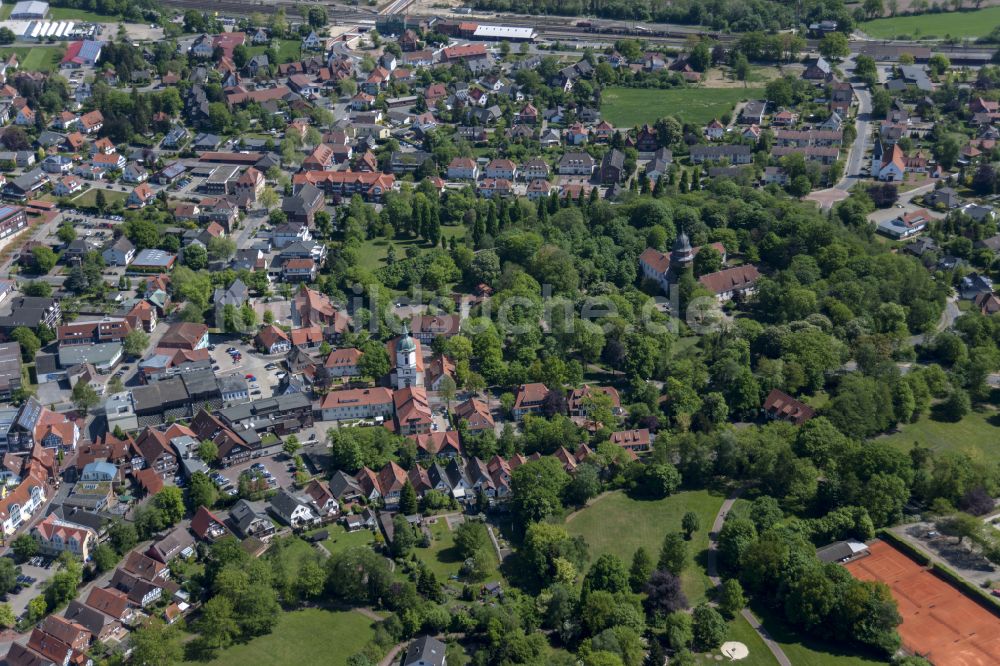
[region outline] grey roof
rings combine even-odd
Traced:
[[[445,471],[449,482],[449,486],[453,488],[457,486],[464,481],[466,485],[472,485],[467,476],[464,469],[458,463],[458,458],[452,458],[447,465]]]
[[[407,650],[402,666],[409,666],[417,664],[421,666],[444,666],[446,655],[446,645],[436,638],[429,636],[422,636],[411,643]]]
[[[304,214],[310,211],[313,207],[317,205],[317,201],[322,202],[324,195],[319,189],[310,183],[306,183],[300,187],[298,191],[291,197],[286,197],[282,203],[282,210],[287,213],[300,214]]]
[[[248,391],[248,385],[246,379],[237,374],[218,378],[218,386],[221,393],[226,394],[244,392]]]
[[[230,511],[230,517],[234,525],[241,534],[246,534],[246,531],[254,521],[259,520],[269,521],[265,513],[257,506],[246,500],[241,499],[234,505]]]
[[[89,363],[100,366],[110,363],[114,358],[122,354],[122,344],[118,342],[109,342],[84,345],[60,345],[58,355],[60,367],[67,368],[82,363]]]
[[[140,412],[147,411],[163,411],[156,408],[169,404],[173,404],[186,401],[188,396],[184,383],[179,375],[154,382],[148,385],[135,388],[132,393],[136,411]]]
[[[245,303],[249,295],[249,291],[246,285],[241,279],[237,278],[227,290],[220,287],[215,289],[213,300],[216,306],[232,305],[239,307]]]
[[[856,542],[842,541],[838,541],[817,550],[817,556],[822,562],[829,563],[841,562],[867,550],[864,545]]]
[[[170,266],[176,255],[162,250],[148,248],[141,251],[135,258],[133,262],[133,266],[155,266],[165,268]]]
[[[338,470],[333,475],[329,483],[330,490],[334,497],[339,500],[346,495],[362,492],[355,478],[354,478],[342,471]]]
[[[198,399],[213,395],[217,395],[219,390],[217,381],[213,371],[209,368],[200,368],[182,374],[181,377],[187,396],[193,400]]]
[[[296,508],[303,505],[301,501],[290,493],[285,489],[280,489],[270,500],[270,504],[272,508],[278,516],[287,522]]]
[[[63,616],[64,617],[83,626],[96,636],[99,635],[104,627],[117,621],[109,616],[95,609],[91,608],[76,600],[72,600]]]

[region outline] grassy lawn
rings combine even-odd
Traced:
[[[12,12],[15,3],[8,2],[0,7],[0,20],[7,20]]]
[[[427,243],[419,239],[414,238],[400,239],[375,238],[364,242],[359,249],[360,261],[360,266],[369,270],[375,270],[384,266],[389,245],[394,245],[397,260],[406,259],[406,250],[410,247],[415,247],[419,249],[430,249]],[[457,242],[461,241],[465,233],[465,226],[441,226],[441,235],[448,241],[454,236]]]
[[[0,57],[5,59],[12,54],[16,54],[20,62],[20,70],[51,72],[57,70],[65,52],[65,47],[60,45],[51,46],[19,47],[8,47],[0,48]]]
[[[724,641],[737,641],[747,646],[749,653],[745,659],[739,661],[740,666],[773,666],[778,663],[768,648],[746,620],[740,615],[728,623],[728,631]],[[721,660],[728,663],[728,658],[721,654],[720,650],[713,650],[710,654],[702,653],[696,654],[696,662],[702,664],[716,663]],[[810,661],[801,663],[814,663]],[[792,662],[797,664],[801,662]]]
[[[276,541],[269,552],[269,554],[277,552],[279,549],[284,551],[288,554],[285,560],[294,570],[296,575],[304,563],[310,560],[320,560],[321,554],[313,545],[298,537],[290,537]]]
[[[997,414],[991,411],[981,412],[974,411],[957,423],[937,421],[924,417],[916,423],[904,425],[899,432],[886,436],[884,440],[904,451],[909,451],[915,441],[936,451],[960,451],[968,453],[976,459],[994,463],[1000,462],[1000,448],[997,444],[1000,428],[997,424]]]
[[[342,525],[334,524],[321,528],[329,533],[329,537],[320,543],[332,554],[357,546],[369,546],[374,543],[374,533],[370,530],[360,530],[353,532],[348,532]]]
[[[697,88],[649,89],[610,87],[602,93],[602,116],[615,127],[628,127],[655,122],[658,118],[668,115],[675,115],[678,119],[700,125],[706,124],[712,120],[732,111],[737,102],[758,97],[762,91],[758,88]]]
[[[49,18],[53,20],[72,20],[89,22],[110,23],[117,22],[121,16],[115,15],[107,15],[81,9],[77,9],[66,7],[60,7],[50,6]]]
[[[704,491],[684,491],[659,501],[641,501],[632,499],[620,491],[600,497],[585,509],[569,517],[566,526],[571,535],[582,535],[590,546],[591,563],[604,553],[614,553],[630,566],[635,550],[641,546],[645,547],[655,561],[658,557],[664,536],[669,531],[680,531],[681,519],[686,512],[693,511],[699,516],[701,528],[688,544],[689,563],[682,575],[683,590],[692,606],[704,600],[711,585],[704,568],[708,545],[708,533],[724,497]]]
[[[279,64],[295,61],[301,59],[301,41],[296,39],[277,39],[272,41],[270,45],[264,45],[248,46],[248,51],[251,56],[265,53],[271,46],[277,51]]]
[[[768,614],[761,614],[755,610],[755,615],[762,620],[763,626],[774,640],[780,645],[792,664],[807,664],[811,666],[870,666],[887,663],[885,661],[857,654],[841,646],[801,636],[790,629],[783,623]],[[752,646],[749,653],[753,654]]]
[[[458,575],[463,563],[454,546],[454,539],[453,532],[448,528],[446,519],[438,519],[430,528],[432,538],[430,547],[426,549],[419,547],[413,550],[417,555],[435,575],[440,582],[445,583],[452,575]],[[494,568],[482,583],[497,581],[501,580],[494,552],[490,546],[491,559],[494,564]]]
[[[977,10],[904,16],[878,19],[863,23],[858,27],[871,37],[890,39],[902,35],[924,38],[965,37],[981,37],[990,33],[1000,22],[1000,5]]]
[[[87,207],[92,207],[96,205],[96,197],[97,191],[101,188],[92,188],[83,192],[71,200],[76,205]],[[108,207],[112,206],[116,201],[120,201],[124,203],[128,197],[128,193],[118,191],[102,190],[105,195],[105,200]]]
[[[280,614],[277,626],[271,634],[256,638],[247,643],[231,647],[210,663],[219,666],[244,666],[248,664],[325,664],[331,666],[345,666],[348,657],[362,649],[374,634],[371,620],[355,612],[332,612],[315,608]]]

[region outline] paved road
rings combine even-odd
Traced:
[[[842,179],[835,185],[836,189],[847,191],[857,182],[859,172],[863,165],[867,143],[871,133],[872,112],[871,97],[866,86],[862,84],[851,83],[858,98],[858,111],[856,119],[856,125],[857,135],[851,147]]]
[[[951,328],[955,321],[962,313],[957,304],[958,299],[956,295],[952,295],[947,298],[946,306],[938,322],[935,326],[932,332],[910,336],[908,340],[911,345],[922,344],[927,338],[943,331]]]
[[[805,198],[816,201],[824,210],[830,208],[837,202],[847,198],[847,192],[860,181],[860,171],[864,166],[866,149],[872,130],[872,113],[871,96],[865,84],[858,82],[850,83],[858,100],[858,109],[855,121],[856,137],[849,150],[844,167],[843,177],[833,187],[811,193]],[[842,68],[848,78],[852,75],[854,66],[853,59],[843,62]]]
[[[742,491],[738,490],[725,500],[721,506],[715,518],[709,535],[710,541],[706,567],[709,578],[716,587],[721,587],[722,581],[718,574],[717,556],[718,542],[718,536],[724,524],[727,515],[740,495]],[[781,646],[774,641],[749,609],[743,609],[741,614],[761,638],[781,666],[792,666],[792,663],[782,650]]]

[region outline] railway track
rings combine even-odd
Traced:
[[[642,38],[650,43],[676,46],[693,36],[710,37],[724,44],[731,44],[740,38],[739,34],[717,33],[694,27],[666,24],[646,24],[608,20],[590,20],[587,27],[575,25],[573,18],[546,16],[532,17],[513,15],[484,18],[477,21],[520,27],[530,27],[546,38],[582,41],[603,41],[626,37]],[[298,3],[270,0],[250,0],[246,2],[235,0],[163,0],[164,6],[182,10],[213,11],[221,15],[246,16],[253,13],[272,14],[283,7],[287,16],[303,19],[311,3]],[[393,0],[381,10],[323,3],[332,22],[340,24],[374,20],[381,15],[404,13],[415,0]],[[930,47],[953,53],[978,53],[994,50],[988,46],[949,45],[917,42],[851,40],[851,50],[874,43],[899,46]],[[806,50],[814,51],[818,46],[819,40],[808,39],[806,43]]]

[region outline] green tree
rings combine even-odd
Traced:
[[[119,560],[119,556],[110,545],[106,543],[102,543],[97,546],[92,553],[92,558],[99,572],[105,572],[113,569]]]
[[[679,533],[669,532],[665,536],[661,549],[657,569],[665,570],[670,572],[676,576],[680,576],[687,563],[687,546],[683,538]]]
[[[757,540],[757,531],[752,521],[745,518],[732,517],[726,520],[719,534],[719,549],[723,565],[731,569],[738,567],[746,550]]]
[[[282,447],[283,451],[288,457],[293,458],[300,449],[301,445],[296,435],[292,434],[285,438],[285,440]]]
[[[218,490],[214,482],[203,472],[198,471],[191,475],[187,491],[188,507],[192,513],[202,506],[209,508],[213,506],[218,497]]]
[[[178,487],[171,485],[167,485],[154,496],[153,505],[161,512],[168,525],[173,525],[180,521],[184,515],[184,505],[182,492]]]
[[[12,591],[16,585],[19,572],[11,558],[0,558],[0,593]]]
[[[109,542],[121,556],[135,547],[138,541],[138,536],[136,528],[132,523],[128,523],[121,520],[117,520],[108,527],[108,534]]]
[[[183,652],[180,635],[175,627],[166,625],[156,617],[151,617],[144,624],[132,631],[129,637],[129,644],[131,651],[129,662],[142,666],[168,666],[182,662]]]
[[[54,268],[58,261],[58,256],[50,247],[42,245],[34,248],[31,251],[34,269],[37,274],[44,275],[50,272]]]
[[[12,339],[18,342],[21,348],[22,358],[25,362],[33,362],[36,355],[41,347],[41,343],[39,339],[32,330],[26,327],[20,326],[14,329],[11,334]]]
[[[231,258],[236,252],[236,243],[232,238],[221,236],[209,239],[206,246],[207,258],[212,261],[225,261]]]
[[[725,638],[727,627],[725,620],[720,613],[706,603],[702,603],[694,609],[692,616],[694,643],[699,651],[716,649]]]
[[[459,556],[465,559],[472,557],[476,552],[486,549],[489,545],[489,539],[485,525],[481,522],[477,521],[465,521],[454,531],[454,539],[455,547]]]
[[[602,554],[591,567],[584,579],[583,588],[586,592],[597,591],[605,591],[615,594],[624,593],[630,591],[629,574],[623,561],[614,554]]]
[[[41,620],[48,613],[48,605],[44,596],[38,596],[29,601],[27,609],[27,617],[30,623],[34,624]]]
[[[527,462],[516,469],[512,475],[512,504],[514,512],[522,522],[527,522],[540,520],[559,511],[562,507],[561,496],[564,489],[569,482],[569,477],[558,460],[553,457],[544,457],[538,460]]]
[[[700,528],[700,520],[697,514],[692,511],[687,511],[682,518],[682,528],[685,534],[685,538],[689,541],[692,537],[693,533],[698,531]]]
[[[140,329],[136,329],[128,332],[123,340],[123,351],[130,357],[134,358],[142,356],[150,341],[148,334],[144,331]]]
[[[358,370],[361,375],[374,381],[383,377],[389,373],[390,365],[388,354],[384,345],[376,341],[368,341],[361,347],[362,355],[358,361]]]
[[[649,553],[645,548],[640,546],[634,553],[629,574],[629,581],[631,589],[635,593],[639,593],[643,587],[649,580],[654,568],[654,563]]]
[[[65,223],[60,225],[57,234],[57,236],[61,242],[68,244],[75,240],[77,236],[74,227],[70,224]]]
[[[205,269],[208,262],[208,254],[206,249],[201,245],[196,243],[185,247],[183,251],[183,261],[184,265],[193,270],[198,271]]]
[[[71,391],[71,398],[76,407],[86,414],[89,410],[100,402],[100,398],[96,391],[88,382],[78,381]]]
[[[737,579],[728,579],[722,584],[719,602],[719,606],[724,614],[731,618],[736,616],[746,605],[746,599],[741,585]]]
[[[850,53],[850,47],[847,37],[843,33],[837,32],[833,32],[825,35],[821,40],[818,48],[821,55],[831,60],[838,60],[847,57]]]
[[[10,628],[15,626],[16,622],[16,618],[13,610],[9,603],[2,603],[0,606],[0,627]]]
[[[400,492],[399,507],[399,512],[407,516],[418,513],[418,499],[414,488],[408,478]]]
[[[200,651],[206,656],[210,656],[216,650],[228,647],[239,634],[239,627],[234,617],[233,603],[225,596],[218,595],[209,599],[202,608],[200,616],[194,626],[200,635],[198,639]]]
[[[955,388],[950,393],[944,402],[940,404],[937,410],[943,418],[949,421],[955,422],[959,421],[967,415],[971,408],[971,401],[968,392],[960,388]]]
[[[219,459],[219,452],[218,447],[212,440],[203,440],[200,444],[198,450],[199,457],[205,464],[210,466],[216,463]]]

